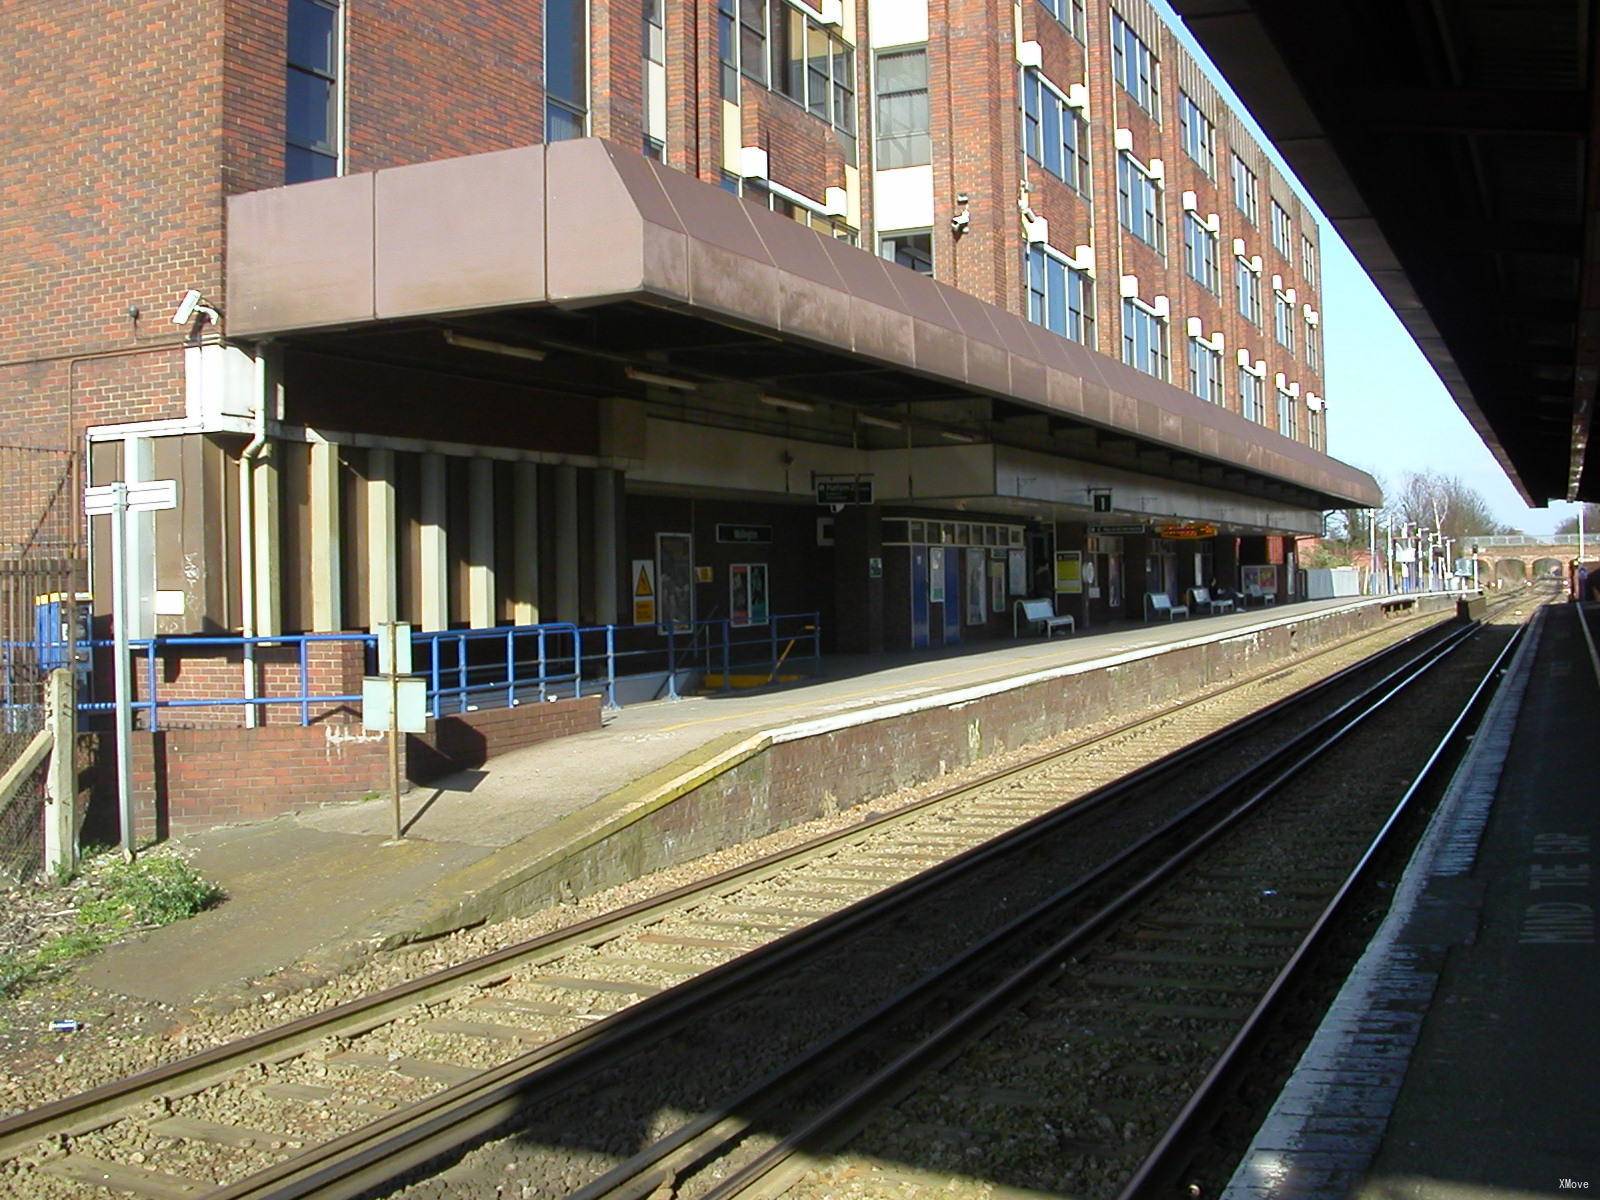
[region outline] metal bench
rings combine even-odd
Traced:
[[[1044,627],[1047,638],[1051,637],[1057,628],[1064,627],[1075,634],[1075,619],[1070,615],[1056,615],[1051,600],[1042,598],[1029,600],[1018,600],[1014,614],[1014,634],[1018,615],[1031,625]]]
[[[1189,607],[1182,605],[1175,605],[1165,593],[1146,593],[1145,599],[1146,609],[1145,621],[1149,621],[1154,614],[1165,614],[1170,621],[1180,614],[1187,619],[1190,615]]]
[[[1260,603],[1263,607],[1276,604],[1277,592],[1264,589],[1258,585],[1252,584],[1247,587],[1244,594],[1247,606],[1251,602]]]
[[[1221,612],[1232,612],[1235,608],[1234,601],[1230,598],[1216,597],[1211,596],[1208,588],[1201,587],[1190,589],[1189,600],[1191,606],[1196,609],[1201,609],[1210,614]]]

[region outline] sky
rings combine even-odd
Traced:
[[[1387,490],[1397,490],[1406,473],[1430,470],[1458,477],[1483,497],[1499,521],[1531,534],[1551,533],[1558,522],[1577,511],[1577,505],[1554,501],[1546,508],[1528,508],[1404,329],[1306,189],[1296,180],[1297,191],[1312,204],[1321,220],[1322,304],[1329,453],[1376,476]],[[1157,8],[1247,122],[1281,171],[1295,178],[1260,127],[1165,0],[1154,0]]]

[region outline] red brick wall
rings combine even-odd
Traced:
[[[165,837],[229,823],[260,820],[307,808],[359,799],[388,788],[388,749],[383,735],[365,733],[357,726],[331,724],[306,727],[279,726],[253,729],[175,729],[135,733],[132,742],[135,831],[138,838]],[[93,802],[101,824],[115,820],[114,754],[101,752]],[[404,746],[400,766],[405,770]]]
[[[408,737],[411,775],[420,781],[435,778],[461,768],[473,767],[508,751],[560,737],[601,728],[599,694],[579,698],[463,713],[429,721],[428,733]]]

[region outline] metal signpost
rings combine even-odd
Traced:
[[[85,489],[84,510],[87,517],[110,515],[112,535],[112,586],[114,639],[115,719],[117,756],[117,786],[122,849],[125,860],[132,861],[135,855],[131,780],[132,684],[128,642],[129,606],[127,591],[126,528],[128,513],[173,509],[177,507],[177,482],[171,479],[129,483],[122,480]]]
[[[408,623],[390,622],[377,626],[378,675],[363,678],[363,726],[366,730],[384,732],[388,736],[390,789],[392,798],[395,843],[404,838],[399,760],[399,734],[426,732],[426,679],[412,674],[412,646],[411,627]]]

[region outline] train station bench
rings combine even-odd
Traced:
[[[1207,587],[1189,589],[1189,605],[1196,610],[1202,610],[1209,614],[1234,611],[1235,603],[1231,598],[1217,597],[1212,597]]]
[[[1247,606],[1251,603],[1258,603],[1264,607],[1274,605],[1277,599],[1276,592],[1264,589],[1257,585],[1248,585],[1244,593],[1245,601]]]
[[[1144,620],[1149,621],[1153,615],[1165,614],[1169,622],[1179,615],[1187,619],[1190,615],[1190,609],[1184,605],[1175,605],[1165,593],[1147,593],[1145,597],[1146,616]]]
[[[1064,627],[1070,632],[1075,632],[1075,619],[1070,615],[1056,615],[1050,599],[1019,600],[1017,604],[1022,620],[1033,626],[1043,626],[1047,638],[1052,637],[1057,628]]]

